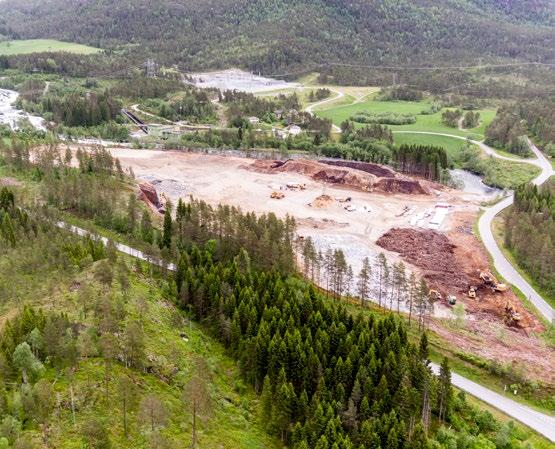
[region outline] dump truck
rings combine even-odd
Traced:
[[[276,191],[273,191],[270,196],[270,198],[275,199],[283,199],[285,197],[284,193]]]

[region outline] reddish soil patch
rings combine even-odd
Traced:
[[[506,315],[505,308],[511,305],[521,316],[520,327],[532,329],[538,331],[543,329],[541,323],[523,307],[512,291],[500,292],[493,292],[481,282],[479,275],[480,271],[489,270],[489,261],[479,242],[468,227],[460,226],[448,236],[433,230],[393,228],[378,239],[377,244],[385,249],[399,253],[404,260],[418,268],[422,276],[432,288],[439,290],[445,299],[448,294],[455,294],[459,300],[465,304],[467,312],[475,314],[485,314],[493,317],[502,323]],[[478,287],[476,298],[469,298],[467,294],[470,285]]]
[[[422,186],[421,182],[410,179],[394,178],[385,177],[378,180],[372,187],[373,191],[387,192],[391,192],[407,194],[428,194],[428,190]]]
[[[364,162],[348,161],[326,160],[320,160],[319,162],[329,165],[341,167],[346,167],[355,169],[369,173],[378,177],[383,177],[392,178],[398,175],[394,170],[389,168],[382,165],[372,163]]]
[[[155,187],[151,184],[147,182],[141,182],[138,187],[139,187],[138,197],[151,209],[156,212],[163,212],[163,207],[161,203]]]
[[[257,160],[246,168],[264,173],[288,172],[302,174],[318,181],[344,186],[348,188],[365,191],[374,191],[386,193],[422,194],[429,193],[420,181],[401,175],[390,169],[374,164],[348,162],[344,164],[340,161],[336,164],[331,164],[327,162],[319,162],[303,159],[291,160],[284,161],[264,160]],[[330,165],[339,165],[343,168],[332,168]]]

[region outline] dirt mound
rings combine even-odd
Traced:
[[[4,178],[0,178],[0,186],[20,186],[21,184],[19,181],[14,178],[8,177],[2,177]]]
[[[445,293],[447,289],[461,291],[466,291],[471,280],[465,274],[462,266],[458,263],[454,252],[455,246],[445,235],[433,230],[422,230],[393,228],[380,237],[376,243],[380,246],[388,250],[399,253],[403,259],[420,269],[423,276],[430,285],[441,290]]]
[[[319,162],[329,165],[341,167],[346,167],[355,169],[366,172],[378,177],[387,178],[392,178],[398,175],[394,170],[389,168],[382,165],[372,163],[364,162],[350,161],[328,160],[320,160]]]
[[[381,178],[372,186],[372,190],[388,193],[419,194],[429,194],[428,190],[422,186],[420,182],[412,179],[394,178],[387,177],[385,178]]]
[[[523,307],[512,291],[500,292],[494,292],[480,280],[479,275],[481,271],[489,270],[489,262],[475,236],[464,232],[451,233],[449,237],[434,230],[395,228],[381,236],[376,243],[383,248],[400,254],[404,260],[418,268],[430,287],[439,290],[445,299],[448,294],[455,294],[465,305],[468,312],[476,314],[486,314],[495,318],[502,323],[506,316],[506,306],[512,306],[522,317],[519,327],[537,330],[541,328],[541,324],[528,312]],[[477,286],[476,298],[472,299],[468,297],[469,286]]]
[[[311,203],[313,207],[320,208],[324,208],[328,207],[333,204],[334,201],[332,197],[326,194],[324,194],[319,196]]]
[[[248,169],[265,173],[288,172],[302,174],[315,180],[333,184],[338,184],[353,189],[367,191],[376,191],[385,193],[428,194],[428,190],[418,181],[398,174],[394,171],[376,164],[347,161],[324,161],[320,162],[302,159],[284,161],[264,160],[257,160],[248,167]],[[329,165],[336,165],[343,168],[334,168]]]
[[[163,208],[159,198],[155,187],[151,184],[147,182],[141,182],[138,187],[139,187],[138,197],[154,210],[158,212],[162,212]]]

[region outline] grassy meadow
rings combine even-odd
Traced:
[[[32,40],[16,40],[0,42],[0,55],[9,55],[26,54],[44,52],[66,52],[80,54],[94,54],[103,50],[96,48],[80,44],[47,39],[34,39]]]

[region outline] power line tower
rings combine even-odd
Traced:
[[[146,72],[146,76],[149,78],[154,78],[156,75],[156,62],[152,59],[149,58],[146,62],[145,64]]]

